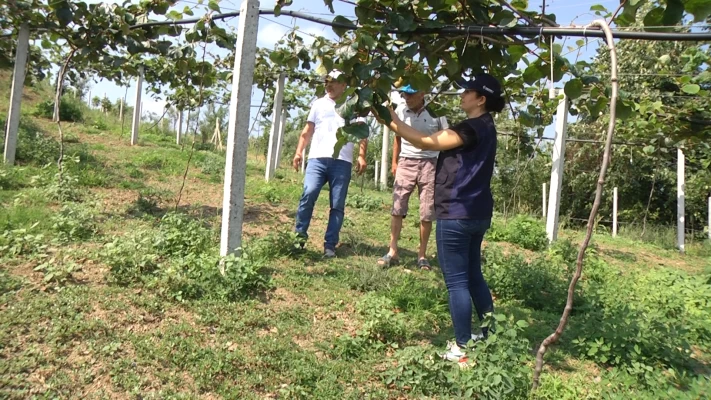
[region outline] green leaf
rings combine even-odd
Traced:
[[[527,49],[525,46],[521,45],[513,45],[509,47],[508,48],[508,53],[511,58],[512,62],[518,62],[523,56],[523,55],[527,53]]]
[[[388,125],[392,122],[392,118],[388,108],[380,104],[374,104],[373,107],[373,111]]]
[[[55,12],[57,19],[62,27],[66,27],[70,23],[73,21],[74,14],[67,4],[66,6],[57,9]]]
[[[175,10],[171,10],[171,11],[167,13],[166,17],[171,20],[182,20],[183,18],[183,14]]]
[[[661,7],[656,7],[647,13],[643,21],[646,30],[658,30],[658,28],[653,28],[647,29],[647,27],[657,27],[663,24],[662,20],[663,20],[665,9]]]
[[[517,326],[521,328],[527,328],[529,325],[527,321],[523,320],[518,320],[516,323]]]
[[[663,15],[662,20],[662,25],[676,25],[682,20],[684,12],[684,6],[681,0],[667,0],[667,6]]]
[[[369,128],[368,124],[364,123],[354,123],[349,125],[342,127],[343,131],[349,136],[349,141],[357,141],[368,138],[369,134]]]
[[[655,147],[651,145],[648,145],[643,148],[643,152],[647,154],[651,154],[654,153],[655,149]]]
[[[564,89],[565,94],[572,100],[579,98],[582,94],[583,88],[584,86],[581,80],[576,78],[566,82]]]
[[[523,74],[523,78],[525,83],[531,85],[541,79],[545,76],[534,63],[526,68]]]
[[[594,11],[605,12],[609,11],[601,4],[597,4],[590,7],[590,11]]]
[[[421,91],[427,91],[431,90],[432,85],[432,81],[430,77],[426,74],[420,72],[416,72],[410,79],[410,83],[414,89]]]
[[[368,87],[364,87],[358,91],[358,107],[364,112],[359,116],[364,116],[363,113],[367,115],[372,105],[373,99],[373,90]]]
[[[344,24],[350,25],[354,24],[348,19],[344,17],[339,15],[334,18],[333,21],[334,24]],[[333,26],[332,28],[335,33],[340,37],[344,37],[346,33],[352,29],[348,28]]]
[[[348,143],[347,137],[342,127],[338,129],[337,134],[336,132],[337,141],[334,147],[334,151],[332,157],[337,159],[343,146]]]
[[[694,16],[694,22],[699,22],[705,20],[711,13],[711,3],[707,0],[684,0],[684,7],[686,11]]]
[[[628,105],[621,101],[617,101],[616,112],[616,119],[624,120],[629,119],[632,115],[633,111],[632,107]]]
[[[701,88],[700,85],[696,84],[687,84],[680,89],[685,93],[692,95],[698,94],[699,93]]]
[[[214,0],[210,0],[208,3],[208,8],[213,11],[218,12],[218,13],[221,12],[218,2],[219,1]]]
[[[337,114],[347,122],[351,121],[355,116],[355,108],[358,103],[358,95],[354,95],[349,98],[342,104],[336,108]]]

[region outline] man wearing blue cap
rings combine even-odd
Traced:
[[[392,165],[392,172],[395,177],[393,192],[393,205],[391,211],[391,235],[388,253],[378,260],[378,266],[389,266],[399,262],[398,251],[398,242],[404,218],[407,216],[409,199],[415,188],[418,189],[420,204],[419,214],[420,222],[420,239],[417,265],[422,269],[430,269],[430,265],[427,259],[426,252],[434,218],[434,184],[437,159],[439,152],[419,149],[397,135],[393,144]],[[425,93],[414,89],[408,84],[399,90],[405,101],[404,107],[399,107],[396,112],[399,118],[408,125],[421,132],[432,134],[448,127],[446,119],[435,114],[425,103]]]

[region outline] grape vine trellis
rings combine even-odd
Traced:
[[[257,56],[256,81],[261,90],[271,88],[276,66],[286,70],[308,70],[318,61],[316,72],[321,75],[333,68],[341,69],[350,88],[340,101],[339,112],[346,119],[375,113],[387,120],[388,114],[383,106],[392,87],[407,84],[421,90],[445,90],[462,75],[487,71],[505,81],[509,100],[517,104],[520,124],[532,128],[550,120],[556,102],[536,86],[546,78],[559,83],[567,73],[572,75],[564,90],[576,109],[587,110],[594,120],[610,105],[609,126],[604,159],[590,221],[594,219],[609,157],[609,147],[616,118],[643,118],[642,111],[649,109],[642,100],[627,98],[622,92],[618,103],[615,73],[610,84],[598,78],[587,62],[571,62],[562,55],[562,46],[544,38],[568,36],[605,36],[611,45],[613,33],[607,30],[603,19],[594,23],[601,29],[557,26],[555,15],[530,10],[527,0],[422,0],[418,2],[399,0],[362,0],[355,3],[356,22],[337,15],[330,23],[340,40],[335,44],[319,37],[308,49],[297,34],[290,35],[277,50]],[[191,45],[198,42],[212,43],[228,51],[234,51],[235,35],[217,25],[217,21],[235,17],[238,13],[221,14],[218,0],[207,1],[205,16],[192,20],[183,19],[195,13],[191,8],[171,9],[177,2],[173,0],[143,0],[138,4],[107,5],[65,0],[46,2],[37,0],[14,1],[0,6],[0,28],[3,32],[14,31],[24,22],[29,24],[45,50],[52,48],[66,56],[57,83],[56,108],[62,95],[63,75],[69,67],[82,76],[88,73],[120,83],[144,68],[146,83],[158,95],[168,86],[167,101],[180,109],[199,107],[225,91],[234,57],[213,55],[211,61],[198,61]],[[629,26],[637,21],[640,7],[651,6],[641,18],[650,29],[646,36],[653,39],[710,40],[709,33],[689,34],[678,26],[684,18],[705,22],[711,14],[711,3],[703,0],[623,0],[613,15],[601,6],[592,7],[602,16],[609,17],[618,26]],[[534,383],[536,388],[545,351],[562,333],[572,306],[572,294],[582,269],[582,257],[591,233],[592,222],[588,222],[588,234],[580,247],[576,273],[570,285],[568,302],[559,327],[542,345],[538,355]],[[708,97],[710,82],[690,75],[678,78],[678,86],[683,93]],[[676,115],[676,123],[688,125],[708,121],[708,108],[691,115]],[[354,124],[340,132],[343,141],[356,141],[367,135],[367,130]],[[282,9],[292,2],[279,0],[271,13],[291,15],[322,22],[318,19]],[[12,47],[3,42],[0,46],[0,60],[9,60]],[[645,36],[635,32],[615,32],[614,37],[629,38]],[[165,15],[168,21],[151,21],[151,15]],[[200,86],[203,96],[194,104],[196,86]],[[324,0],[324,4],[334,13],[333,0]],[[311,86],[319,87],[315,80],[306,78]],[[707,129],[692,135],[709,135]],[[538,44],[536,50],[529,49],[529,44]],[[177,39],[162,40],[163,35]],[[177,43],[182,36],[186,44]]]

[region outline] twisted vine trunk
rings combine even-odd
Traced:
[[[58,171],[58,186],[61,188],[63,177],[64,142],[64,138],[60,120],[60,104],[64,79],[68,66],[77,50],[77,48],[72,48],[60,70],[57,79],[54,107],[54,120],[57,124],[59,133],[59,156],[57,161]],[[61,189],[60,191],[60,198],[61,196]]]
[[[190,164],[194,153],[195,145],[195,139],[199,125],[200,107],[202,108],[204,83],[203,82],[205,71],[205,64],[206,46],[203,46],[202,64],[201,73],[201,82],[199,90],[198,109],[198,121],[196,121],[189,157],[187,161],[181,185],[176,202],[175,209],[176,213],[178,211],[186,181],[189,170]],[[186,126],[186,134],[189,129],[189,125],[190,109],[188,112],[188,126]]]
[[[609,165],[612,141],[616,120],[616,107],[619,87],[617,73],[617,58],[612,33],[605,19],[599,19],[591,23],[589,27],[599,26],[605,33],[611,56],[611,73],[612,91],[610,109],[610,118],[603,157],[594,202],[588,219],[586,236],[580,246],[576,263],[576,270],[571,280],[568,291],[567,302],[558,326],[555,331],[542,342],[537,353],[535,368],[533,376],[533,386],[531,390],[535,391],[538,387],[543,366],[544,356],[548,348],[559,340],[567,324],[572,311],[575,288],[582,274],[584,255],[592,236],[595,221],[600,204],[607,170]]]

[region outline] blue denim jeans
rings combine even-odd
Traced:
[[[484,315],[493,311],[493,300],[489,289],[481,271],[481,244],[485,233],[491,224],[491,220],[437,220],[436,236],[438,259],[449,294],[449,306],[457,344],[462,347],[471,339],[472,327],[472,301],[480,321]]]
[[[308,160],[304,181],[304,188],[296,214],[295,232],[305,238],[309,238],[307,233],[312,217],[314,206],[325,183],[328,182],[330,193],[330,211],[328,224],[325,236],[324,248],[334,249],[339,241],[339,234],[343,223],[345,204],[349,185],[351,178],[352,164],[342,160],[330,158],[317,158]]]

